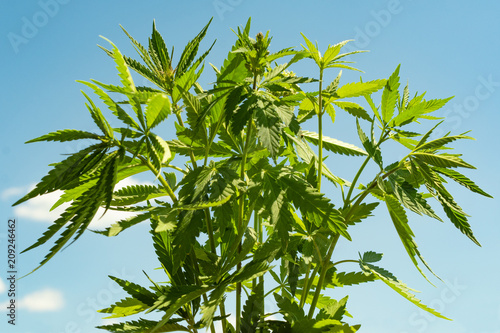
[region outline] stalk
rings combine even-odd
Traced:
[[[168,183],[163,177],[162,175],[159,175],[159,171],[153,166],[149,160],[141,156],[137,157],[156,175],[158,175],[158,179],[165,189],[166,189],[167,193],[171,198],[174,203],[175,203],[179,202],[175,194]]]
[[[250,140],[252,135],[252,119],[250,119],[247,126],[247,134],[243,150],[240,178],[243,180],[245,179],[245,168]],[[241,251],[241,237],[243,234],[243,227],[244,209],[245,193],[242,193],[240,197],[239,206],[239,211],[237,229],[240,240],[238,246],[238,253],[242,252]],[[239,281],[236,286],[236,324],[235,331],[238,332],[240,331],[241,319],[241,284]],[[252,90],[256,90],[257,86],[257,74],[254,73]],[[237,264],[237,270],[241,269],[241,262]]]
[[[322,120],[323,110],[322,91],[323,71],[324,70],[320,69],[319,90],[318,109],[319,107],[318,118],[318,124],[319,146],[319,151],[318,158],[319,156],[318,167],[318,178],[317,183],[318,183],[317,187],[319,192],[321,189],[322,174],[323,154],[323,137]]]
[[[340,234],[338,234],[333,237],[328,252],[323,261],[321,267],[322,265],[321,271],[316,289],[310,308],[308,315],[308,319],[312,319],[321,291],[326,275],[328,267],[328,263],[330,260],[334,250],[339,238]]]
[[[252,134],[252,119],[250,119],[247,128],[247,134],[244,146],[242,160],[241,171],[240,176],[242,180],[244,180],[246,171],[245,168],[247,157],[248,152],[248,148]],[[238,282],[236,286],[236,325],[235,329],[238,333],[240,329],[241,319],[241,282]],[[242,193],[240,197],[239,204],[239,210],[237,228],[238,234],[241,235],[243,234],[244,205],[245,201],[245,193]],[[241,251],[241,239],[238,245],[238,253],[242,252]],[[241,262],[237,264],[237,270],[241,269]]]

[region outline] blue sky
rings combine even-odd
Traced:
[[[94,126],[85,108],[77,80],[96,79],[103,82],[117,82],[114,65],[95,44],[106,45],[99,35],[109,38],[128,56],[135,53],[118,25],[123,25],[138,41],[145,41],[150,34],[153,19],[170,46],[175,45],[178,51],[214,16],[205,44],[218,40],[207,60],[219,67],[235,37],[231,31],[252,16],[252,33],[271,30],[274,51],[289,46],[300,47],[302,31],[310,40],[317,40],[321,50],[344,39],[356,39],[351,48],[371,50],[354,58],[364,80],[386,78],[401,63],[401,82],[409,81],[411,91],[427,92],[427,98],[455,97],[438,115],[445,117],[442,129],[457,134],[470,130],[477,140],[457,143],[456,148],[479,169],[466,173],[495,198],[499,198],[498,143],[500,92],[500,38],[499,3],[494,1],[375,0],[371,1],[271,1],[249,0],[164,1],[86,1],[66,0],[10,1],[0,3],[1,108],[3,124],[0,152],[0,253],[5,253],[7,220],[16,217],[18,246],[23,249],[32,244],[56,217],[47,211],[56,198],[52,196],[15,208],[9,206],[50,170],[48,164],[61,160],[61,154],[70,153],[82,148],[81,143],[40,143],[25,145],[25,141],[57,129],[72,128],[94,131]],[[348,310],[355,317],[351,322],[363,324],[360,332],[409,333],[417,332],[500,333],[500,289],[497,282],[500,271],[498,264],[500,228],[497,215],[498,199],[487,199],[453,186],[457,201],[471,217],[470,221],[482,247],[477,247],[451,225],[410,215],[420,250],[444,282],[434,279],[435,288],[428,284],[413,267],[397,237],[386,214],[381,210],[362,227],[352,231],[353,243],[341,242],[335,255],[340,259],[357,257],[357,252],[372,250],[385,253],[382,265],[412,287],[423,292],[417,297],[454,320],[450,322],[429,317],[381,283],[332,291],[330,295],[336,299],[350,294]],[[34,274],[18,282],[18,314],[16,327],[7,326],[4,314],[0,320],[0,332],[31,333],[95,332],[93,327],[104,322],[95,311],[125,296],[105,276],[112,275],[147,284],[142,271],[153,272],[156,262],[145,225],[112,239],[88,233]],[[46,246],[19,256],[18,265],[21,274],[30,272],[45,255]],[[351,126],[338,124],[327,128],[327,135],[359,145]],[[0,261],[0,303],[5,313],[6,283],[5,254]],[[305,62],[292,69],[301,75],[315,76],[313,64]],[[334,169],[344,177],[349,177],[351,167],[340,162]],[[206,86],[214,78],[207,65],[201,81]],[[344,72],[342,83],[358,80],[360,74]],[[102,226],[119,217],[109,216],[97,222]],[[151,181],[137,177],[131,180],[139,184]],[[338,73],[330,71],[325,79],[332,80]]]

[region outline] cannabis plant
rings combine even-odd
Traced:
[[[210,64],[217,77],[212,86],[204,88],[198,82],[205,67],[205,58],[213,46],[199,56],[197,51],[210,23],[185,46],[177,61],[154,25],[145,47],[123,29],[138,53],[138,60],[123,55],[113,43],[103,49],[115,62],[120,80],[119,86],[95,81],[84,82],[86,106],[100,133],[69,129],[50,133],[28,142],[50,141],[95,140],[92,144],[57,163],[35,188],[15,204],[58,190],[65,192],[54,206],[69,203],[68,208],[26,252],[56,238],[54,245],[41,262],[41,267],[71,241],[78,240],[101,209],[136,213],[133,217],[119,221],[104,230],[92,231],[109,237],[116,236],[140,223],[148,223],[157,258],[165,278],[146,287],[111,276],[130,296],[99,311],[112,319],[143,313],[144,318],[98,327],[111,332],[159,332],[215,330],[216,324],[225,332],[356,332],[361,326],[348,323],[347,297],[340,300],[329,298],[326,290],[379,280],[421,309],[446,319],[443,315],[421,303],[407,286],[378,264],[383,254],[371,251],[360,254],[358,258],[332,258],[340,238],[351,240],[350,229],[368,219],[379,205],[385,207],[410,259],[421,274],[430,269],[422,257],[410,225],[408,211],[442,221],[435,208],[441,206],[447,220],[478,245],[465,214],[446,187],[448,181],[453,181],[478,194],[490,196],[456,169],[473,167],[448,147],[454,141],[472,138],[464,134],[436,137],[432,134],[439,122],[429,129],[427,124],[439,120],[431,114],[444,106],[451,98],[426,100],[423,94],[410,94],[409,87],[400,88],[399,67],[386,79],[341,84],[342,70],[355,70],[350,59],[359,51],[341,52],[348,41],[328,46],[323,55],[306,36],[301,50],[287,48],[273,53],[269,33],[250,36],[250,19],[245,27],[237,29],[235,43],[220,67]],[[341,126],[353,128],[359,137],[359,146],[324,135],[323,122],[335,122],[337,112],[347,112],[353,119]],[[335,154],[358,157],[350,162],[357,171],[352,179],[335,174]],[[115,189],[117,182],[141,173],[152,173],[155,185],[136,185]],[[407,154],[399,160],[388,162],[382,147],[388,142],[396,142]],[[290,68],[299,61],[313,61],[318,70],[309,77],[297,76]],[[174,122],[175,132],[165,139],[156,133],[168,122]],[[148,86],[135,86],[130,69],[151,82]],[[267,297],[279,307],[279,313],[269,313],[264,304]],[[333,82],[324,82],[325,71],[340,70]],[[325,180],[332,184],[329,197],[321,189]],[[145,319],[150,312],[161,313],[160,320]],[[317,128],[316,132],[303,129],[306,122]],[[355,270],[346,269],[347,263],[356,263]],[[103,102],[95,103],[90,91]],[[369,182],[359,183],[362,175]]]

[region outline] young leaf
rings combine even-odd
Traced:
[[[354,156],[365,156],[369,154],[362,149],[351,144],[347,143],[325,136],[323,136],[323,147],[327,150],[335,153]],[[318,146],[319,140],[318,134],[313,132],[302,130],[300,133],[302,137],[303,137],[308,141]]]

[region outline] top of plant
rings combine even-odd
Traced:
[[[155,24],[146,49],[126,32],[142,61],[126,57],[110,40],[111,49],[102,48],[115,62],[120,80],[119,86],[98,82],[81,82],[95,93],[109,111],[104,113],[84,91],[86,105],[100,133],[68,129],[50,133],[28,142],[92,139],[96,142],[56,163],[36,187],[15,204],[58,190],[65,192],[54,205],[71,204],[36,242],[24,251],[33,249],[56,237],[55,244],[39,265],[42,266],[67,244],[78,239],[96,216],[102,215],[98,209],[137,212],[134,217],[119,221],[98,233],[112,237],[139,223],[149,221],[156,254],[169,283],[152,282],[150,289],[112,277],[130,296],[101,311],[117,318],[143,312],[159,311],[163,313],[161,321],[143,319],[100,327],[112,332],[167,332],[177,330],[192,332],[220,321],[225,332],[354,332],[360,328],[345,321],[347,298],[337,301],[322,294],[323,289],[380,280],[419,307],[439,317],[446,317],[417,300],[411,290],[388,271],[375,265],[383,256],[371,250],[356,258],[331,261],[340,236],[350,240],[349,229],[372,215],[379,204],[383,203],[410,259],[421,273],[420,263],[430,269],[418,249],[406,212],[410,211],[442,221],[427,199],[435,198],[453,225],[478,245],[466,215],[445,186],[451,180],[478,194],[491,197],[457,169],[474,169],[448,146],[456,140],[471,139],[466,133],[433,138],[433,132],[440,122],[423,134],[407,130],[407,125],[440,120],[431,114],[444,106],[451,98],[426,100],[423,94],[410,97],[408,85],[400,90],[399,67],[386,79],[340,84],[342,72],[329,84],[323,82],[324,71],[333,68],[356,70],[344,58],[362,51],[341,53],[346,41],[328,47],[324,55],[303,35],[306,45],[299,51],[288,48],[271,53],[269,32],[250,38],[250,19],[246,26],[237,30],[235,44],[220,68],[212,65],[218,77],[212,88],[206,90],[197,82],[204,68],[204,60],[213,45],[199,57],[198,50],[210,22],[184,48],[177,65],[173,65],[174,50],[169,51]],[[335,123],[336,113],[345,111],[353,117],[352,125],[359,137],[361,147],[323,135],[323,115]],[[352,181],[334,174],[328,166],[336,159],[323,157],[323,150],[364,159]],[[298,76],[288,69],[303,58],[311,58],[318,65],[319,79]],[[143,172],[152,172],[156,185],[134,185],[114,190],[119,181]],[[399,143],[408,151],[402,159],[386,163],[382,147],[387,140]],[[272,293],[284,320],[269,320],[263,305],[265,297]],[[228,321],[224,302],[226,293],[234,290],[236,295],[235,328]],[[155,132],[166,121],[175,121],[176,139],[165,140]],[[335,202],[320,191],[323,177],[333,183],[340,192]],[[374,163],[377,171],[366,185],[358,184],[367,164]],[[130,69],[148,79],[156,88],[135,86]],[[318,132],[303,130],[303,122],[317,120]],[[274,288],[265,295],[264,275],[273,277]],[[340,271],[340,264],[357,263],[358,271]],[[318,91],[306,92],[300,84],[317,83]],[[381,90],[381,101],[377,106],[371,96]],[[243,307],[241,302],[243,289],[248,289],[248,298]],[[107,117],[115,117],[120,125],[112,127]],[[120,103],[110,96],[109,92],[122,95]],[[352,98],[363,98],[368,108],[364,107]],[[290,61],[280,64],[276,62],[288,56]],[[303,307],[310,305],[307,315]]]

